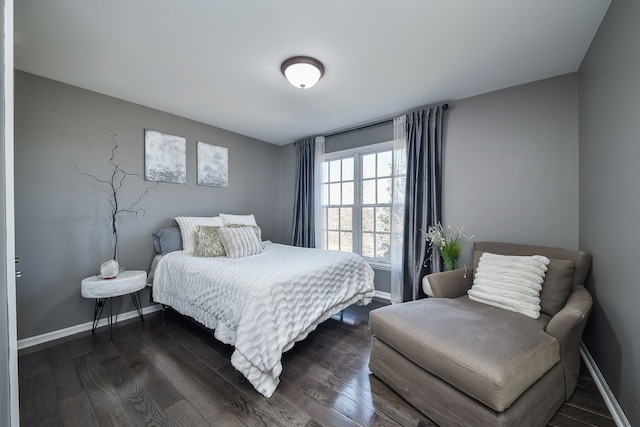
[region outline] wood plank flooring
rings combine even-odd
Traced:
[[[137,319],[119,323],[113,344],[108,341],[108,332],[103,328],[94,335],[84,333],[21,351],[19,363],[21,425],[26,426],[359,426],[436,426],[431,421],[407,403],[368,371],[370,333],[367,326],[369,311],[383,304],[375,302],[366,307],[353,306],[345,310],[342,322],[337,316],[324,322],[309,336],[284,355],[280,386],[270,399],[264,398],[231,366],[230,359],[233,348],[214,340],[210,331],[171,311],[166,313],[164,326],[159,312],[146,316],[144,325]],[[569,402],[564,404],[549,425],[560,427],[615,425],[589,374],[583,369],[577,391]]]

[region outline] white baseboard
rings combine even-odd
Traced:
[[[93,325],[92,321],[85,323],[54,331],[40,335],[18,340],[17,345],[18,350],[24,349],[30,347],[82,332],[91,330]],[[138,316],[137,310],[132,310],[132,311],[124,313],[118,315],[118,321],[130,319]],[[143,314],[147,314],[161,310],[162,306],[159,304],[156,304],[142,308]],[[108,318],[102,318],[98,323],[98,327],[104,326],[108,324]]]
[[[375,297],[382,299],[389,300],[390,302],[391,297],[390,293],[376,290],[375,293]]]
[[[584,344],[582,342],[580,351],[582,358],[590,373],[606,405],[609,410],[614,421],[618,427],[631,427],[631,425],[621,408],[617,400],[606,382],[604,377]]]

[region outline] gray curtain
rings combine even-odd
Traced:
[[[441,221],[442,177],[442,150],[443,104],[429,108],[415,111],[406,115],[407,143],[407,168],[405,198],[403,249],[403,263],[402,267],[403,281],[402,300],[406,302],[418,299],[422,296],[421,281],[426,274],[441,271],[440,256],[435,256],[433,261],[424,262],[428,255],[428,243],[425,236],[428,227]]]
[[[314,190],[316,145],[315,138],[307,138],[293,143],[296,149],[296,181],[294,207],[294,221],[292,230],[292,245],[304,247],[315,247],[315,197]]]

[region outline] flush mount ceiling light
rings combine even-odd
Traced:
[[[287,59],[281,64],[281,71],[290,83],[297,88],[306,89],[311,87],[317,83],[324,73],[324,67],[322,63],[314,58],[303,56],[298,56]]]

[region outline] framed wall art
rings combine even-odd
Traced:
[[[228,148],[215,145],[200,141],[197,141],[197,184],[203,186],[207,186],[223,188],[228,188]]]
[[[210,144],[206,142],[198,141],[197,151],[198,165],[198,185],[203,185],[209,187],[229,188],[229,149],[226,147],[221,147],[217,145]]]
[[[150,181],[171,183],[186,184],[186,138],[168,134],[152,130],[145,129],[145,180]]]

